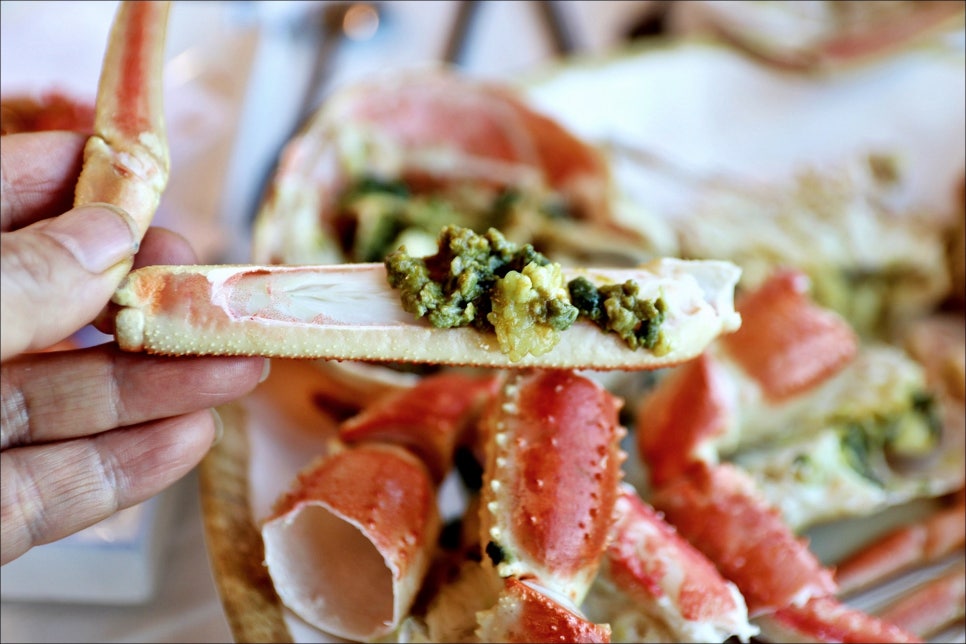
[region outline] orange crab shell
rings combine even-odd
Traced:
[[[479,618],[480,626],[476,633],[483,642],[576,642],[601,643],[610,642],[610,626],[590,622],[578,614],[575,609],[567,607],[541,592],[525,581],[510,577],[504,580],[504,589],[495,607],[481,613]]]
[[[770,641],[795,641],[834,642],[858,644],[869,642],[892,643],[921,642],[919,638],[884,620],[849,607],[832,596],[823,596],[812,599],[803,606],[785,608],[759,619],[763,633]]]
[[[486,401],[497,393],[501,380],[500,375],[472,376],[455,372],[445,372],[425,377],[411,388],[392,392],[376,401],[357,415],[345,421],[339,428],[340,438],[347,443],[378,441],[399,444],[411,450],[423,460],[438,484],[448,473],[452,464],[455,446],[463,437],[464,431]]]
[[[568,370],[534,370],[513,375],[484,413],[482,425],[488,438],[481,507],[481,544],[500,547],[502,561],[496,561],[501,576],[535,577],[537,581],[577,603],[583,598],[599,567],[613,519],[613,513],[621,479],[624,456],[619,444],[626,432],[617,421],[621,401],[594,382]]]
[[[618,515],[600,574],[641,606],[656,607],[661,597],[668,597],[682,620],[713,626],[726,636],[737,633],[744,640],[756,630],[747,623],[747,612],[743,599],[735,586],[723,578],[710,560],[689,543],[629,486],[625,484],[616,505]]]
[[[808,296],[809,280],[804,273],[791,269],[779,270],[754,291],[747,293],[736,302],[736,309],[742,317],[742,325],[736,332],[724,338],[722,343],[728,354],[751,377],[757,381],[768,398],[777,401],[799,394],[838,372],[855,357],[858,350],[858,339],[846,321],[833,312],[814,303]]]
[[[840,593],[846,593],[868,586],[904,569],[926,562],[932,562],[964,546],[966,542],[966,505],[961,501],[948,508],[938,511],[921,522],[900,527],[887,533],[859,551],[837,564],[835,574]]]
[[[831,571],[822,566],[803,539],[796,537],[776,510],[762,498],[753,481],[741,470],[730,464],[713,466],[696,462],[683,475],[656,491],[651,500],[680,534],[712,560],[725,577],[736,584],[747,602],[749,614],[753,616],[807,601],[811,597],[832,594],[837,589]]]
[[[675,368],[642,403],[637,413],[637,444],[642,461],[647,464],[649,480],[652,485],[659,486],[671,480],[686,469],[689,464],[700,459],[699,448],[725,431],[733,405],[726,393],[725,376],[710,353],[706,352],[695,359]]]
[[[262,524],[266,564],[280,598],[293,611],[315,627],[342,637],[366,641],[389,633],[405,617],[421,585],[440,527],[435,488],[428,472],[420,460],[399,446],[367,443],[334,451],[300,473],[292,490],[279,499],[272,515]]]

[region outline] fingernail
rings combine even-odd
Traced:
[[[271,370],[271,363],[269,358],[264,358],[263,370],[259,380],[259,384],[265,382],[268,378],[270,374]]]
[[[217,445],[222,440],[224,433],[224,426],[222,418],[215,408],[210,409],[215,429],[215,434],[212,442],[212,446]]]
[[[79,264],[92,274],[100,274],[120,262],[130,258],[137,252],[140,238],[133,221],[128,214],[121,210],[106,204],[97,204],[78,207],[51,220],[42,228],[42,232],[56,240],[73,255]]]

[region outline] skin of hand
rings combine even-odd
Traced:
[[[96,319],[129,269],[143,265],[194,263],[195,256],[185,239],[169,231],[152,227],[141,241],[128,214],[107,205],[72,209],[73,187],[82,165],[83,136],[65,131],[0,136],[0,291],[0,384],[2,388],[2,427],[0,431],[0,529],[1,565],[18,557],[34,546],[63,538],[153,496],[183,477],[202,459],[214,441],[220,423],[212,408],[251,392],[268,371],[264,358],[168,358],[121,352],[112,342],[84,349],[44,351]]]

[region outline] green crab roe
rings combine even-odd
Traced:
[[[622,284],[611,284],[598,287],[582,276],[570,281],[568,287],[572,302],[579,309],[580,313],[602,328],[617,333],[633,350],[642,347],[654,351],[660,355],[667,352],[661,329],[666,313],[666,305],[662,299],[648,300],[639,297],[639,285],[630,279]]]
[[[482,235],[458,226],[446,226],[440,231],[437,254],[426,257],[411,257],[404,247],[387,255],[385,262],[389,284],[400,292],[404,309],[438,328],[450,328],[472,325],[481,331],[495,331],[500,347],[514,362],[530,354],[536,356],[549,352],[560,340],[560,332],[568,328],[582,315],[607,331],[614,331],[633,348],[642,347],[660,351],[663,346],[661,328],[666,308],[662,299],[648,300],[638,299],[638,285],[632,281],[619,285],[594,286],[589,280],[578,278],[566,285],[560,265],[551,262],[529,244],[519,246],[507,241],[500,232],[492,228]]]

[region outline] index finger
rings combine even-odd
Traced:
[[[6,232],[18,229],[40,220],[58,215],[72,208],[74,193],[74,188],[83,163],[83,149],[87,138],[84,134],[62,131],[11,134],[0,137],[0,230]]]

